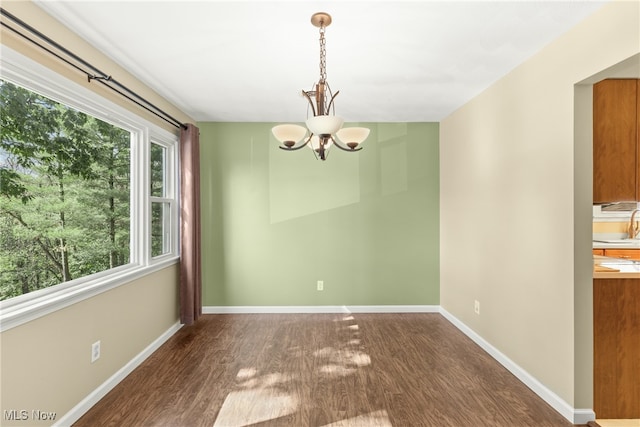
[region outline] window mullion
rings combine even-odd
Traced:
[[[132,232],[131,251],[137,259],[131,261],[143,265],[148,265],[150,258],[150,235],[151,231],[150,220],[150,189],[149,166],[150,161],[149,150],[149,141],[148,130],[143,130],[138,135],[139,142],[135,145],[135,150],[132,150],[131,172],[132,180],[132,198],[131,202],[132,212]]]

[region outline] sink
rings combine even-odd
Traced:
[[[601,243],[618,244],[640,245],[640,240],[636,239],[593,239],[593,242]]]

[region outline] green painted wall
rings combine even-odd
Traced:
[[[439,305],[439,128],[437,123],[365,123],[372,131],[361,152],[355,154],[332,149],[326,162],[316,161],[310,149],[289,152],[281,151],[270,130],[274,123],[199,123],[201,147],[201,167],[203,278],[203,306],[400,305]],[[317,280],[324,280],[324,291],[316,291]]]

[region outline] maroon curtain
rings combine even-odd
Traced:
[[[201,292],[201,264],[200,197],[199,130],[195,125],[187,124],[186,129],[181,127],[180,152],[180,164],[181,168],[180,179],[181,214],[181,248],[180,271],[180,322],[187,325],[194,323],[202,313]]]

